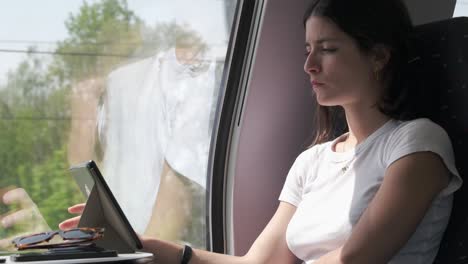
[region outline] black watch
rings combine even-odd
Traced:
[[[188,264],[192,256],[192,248],[190,246],[186,245],[185,245],[182,252],[181,262],[179,263],[184,264]]]

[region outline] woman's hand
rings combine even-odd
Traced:
[[[70,207],[68,208],[68,212],[72,214],[78,214],[80,215],[66,220],[60,223],[59,226],[60,229],[65,230],[77,227],[81,217],[81,215],[83,212],[86,204],[85,203],[81,203]]]
[[[0,250],[12,250],[13,246],[11,240],[16,237],[26,234],[37,233],[51,230],[46,221],[40,212],[37,206],[26,191],[22,188],[13,187],[10,187],[0,190],[0,201],[5,205],[11,207],[10,211],[0,216],[0,228],[7,237],[2,238],[0,241]]]

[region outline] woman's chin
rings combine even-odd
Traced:
[[[334,106],[338,106],[339,104],[333,100],[327,100],[326,98],[316,97],[317,103],[322,106],[326,106],[329,107]]]

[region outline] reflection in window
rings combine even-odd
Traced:
[[[453,16],[454,17],[468,16],[468,1],[466,0],[457,0]]]
[[[57,1],[44,13],[37,12],[21,24],[1,23],[15,28],[16,35],[0,35],[0,57],[4,64],[0,70],[0,154],[3,165],[0,169],[0,193],[4,201],[0,206],[3,217],[0,238],[9,243],[9,238],[18,234],[55,229],[58,223],[72,216],[65,211],[67,207],[85,200],[66,170],[70,165],[92,159],[96,160],[122,208],[137,232],[175,241],[184,241],[201,248],[207,247],[206,210],[207,163],[212,130],[235,4],[234,0],[166,1],[152,1],[98,0],[84,2],[80,0]],[[4,20],[16,9],[18,16],[28,4],[34,10],[34,0],[4,3]],[[40,26],[45,35],[38,36],[35,25],[44,22]],[[10,249],[8,245],[0,242],[0,249]],[[52,26],[62,25],[62,34]]]

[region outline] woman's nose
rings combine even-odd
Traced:
[[[321,70],[319,61],[315,57],[311,52],[307,57],[304,66],[304,71],[309,74],[315,74],[319,72]]]

